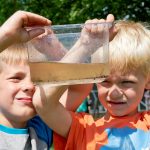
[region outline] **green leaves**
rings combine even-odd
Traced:
[[[84,23],[87,19],[100,18],[105,18],[108,13],[111,13],[115,15],[116,19],[126,19],[144,21],[150,22],[150,0],[141,0],[143,1],[135,0],[83,0],[33,0],[0,0],[0,24],[1,24],[11,15],[16,11],[19,10],[24,10],[36,13],[44,16],[48,18],[53,21],[53,24],[61,24],[80,23]]]

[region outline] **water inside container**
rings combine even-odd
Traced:
[[[33,40],[29,44],[29,56],[31,71],[32,79],[37,82],[41,83],[62,84],[72,84],[89,83],[93,83],[102,81],[109,73],[108,56],[109,58],[109,28],[113,25],[110,23],[92,23],[88,24],[80,24],[58,25],[54,25],[50,27],[45,27],[45,33],[41,36]],[[91,27],[97,31],[95,32],[94,30],[90,31]]]

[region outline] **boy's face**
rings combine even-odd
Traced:
[[[16,127],[21,127],[25,125],[27,120],[28,120],[34,116],[35,115],[35,111],[33,106],[32,103],[32,98],[35,91],[35,88],[32,82],[31,83],[30,69],[28,65],[21,64],[19,65],[11,65],[5,64],[4,63],[2,72],[0,74],[0,123],[2,123],[4,125]]]
[[[122,116],[131,115],[137,112],[137,108],[143,96],[144,90],[144,89],[148,87],[149,85],[148,79],[141,75],[140,71],[136,71],[136,72],[125,75],[120,75],[122,74],[118,72],[116,73],[111,73],[109,77],[105,79],[106,80],[101,83],[97,84],[98,89],[98,93],[99,99],[103,106],[107,109],[108,113],[114,116]]]

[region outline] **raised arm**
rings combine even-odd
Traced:
[[[67,90],[64,93],[61,97],[60,99],[60,103],[65,107],[68,109],[66,110],[75,111],[76,111],[79,106],[83,101],[88,96],[91,91],[93,87],[93,84],[83,84],[81,85],[72,85],[68,86]]]
[[[44,86],[38,86],[34,95],[33,100],[33,105],[34,105],[37,112],[46,124],[57,133],[64,137],[67,137],[72,121],[72,120],[71,116],[69,112],[59,101],[60,97],[61,97],[68,87],[69,86],[56,86],[46,85]]]
[[[33,98],[33,105],[34,105],[37,112],[41,117],[47,124],[50,128],[52,128],[55,132],[64,137],[67,137],[68,134],[71,126],[72,120],[72,118],[70,112],[60,103],[60,99],[64,92],[68,89],[68,94],[66,94],[66,100],[71,100],[72,94],[70,93],[69,92],[71,88],[71,86],[69,90],[68,87],[69,86],[57,86],[45,85],[41,86],[38,86]],[[76,97],[78,97],[77,93],[74,93],[74,99],[79,99]],[[81,85],[81,91],[83,90]],[[75,89],[71,91],[76,91]],[[92,28],[91,31],[89,32],[92,32]],[[79,90],[78,88],[77,92]],[[84,94],[83,97],[85,96]],[[74,109],[73,106],[72,108]],[[82,95],[82,92],[81,93]]]
[[[4,23],[0,28],[0,52],[12,44],[21,42],[25,42],[30,40],[35,37],[45,32],[44,31],[41,27],[35,29],[29,30],[26,29],[26,27],[39,26],[43,26],[50,25],[51,23],[51,21],[39,15],[32,13],[24,11],[18,11],[15,13],[9,18]]]

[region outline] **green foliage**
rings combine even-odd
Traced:
[[[126,19],[150,22],[150,0],[141,0],[143,1],[135,0],[83,0],[6,0],[0,0],[0,24],[1,24],[11,15],[16,11],[19,10],[24,10],[36,13],[44,16],[52,20],[53,24],[63,24],[78,23],[82,23],[86,21],[87,19],[98,18],[105,18],[107,14],[111,13],[115,15],[116,19]]]

